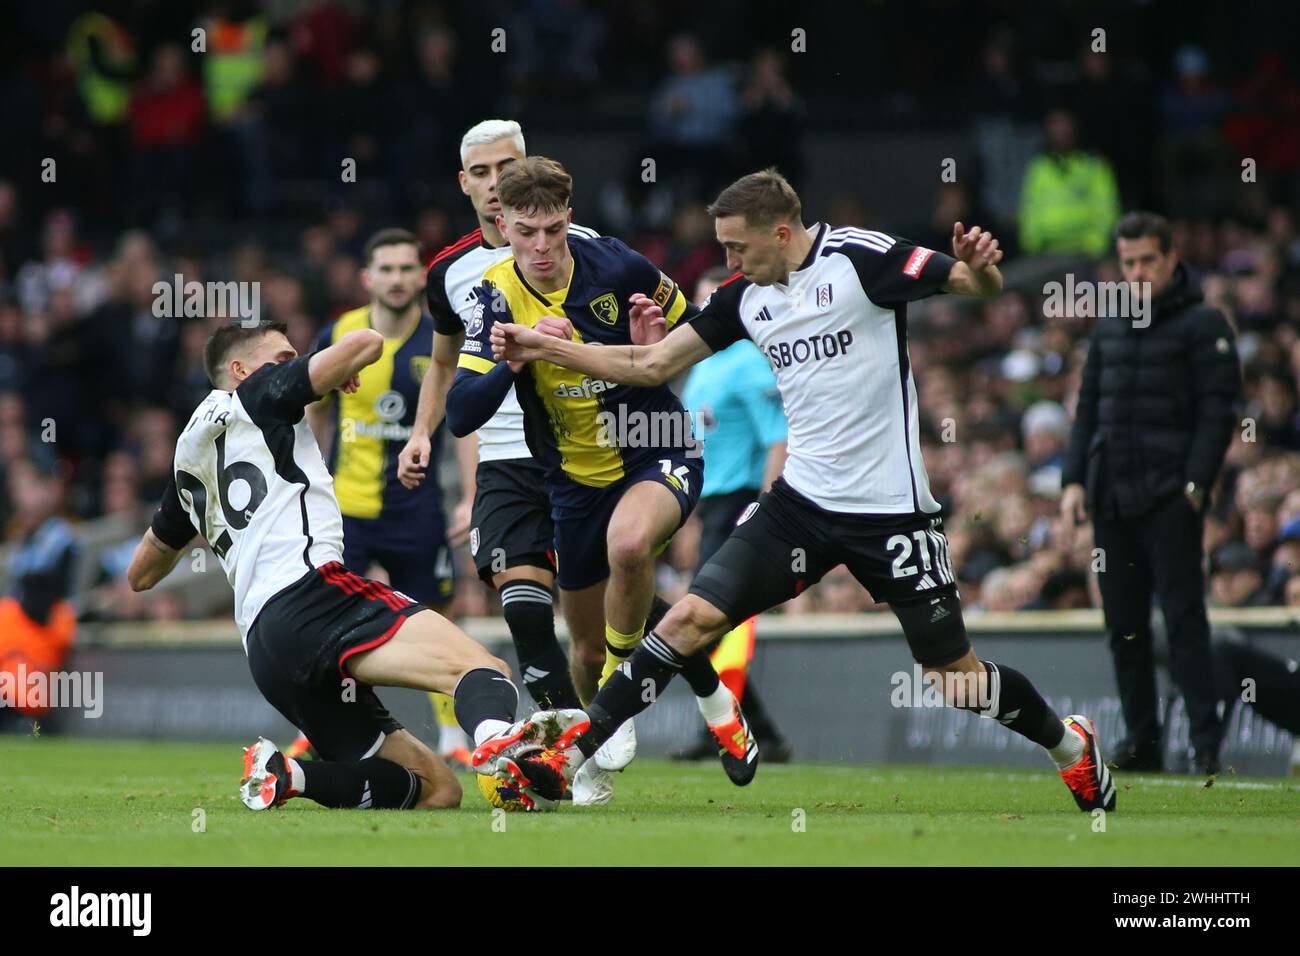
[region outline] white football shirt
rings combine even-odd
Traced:
[[[304,406],[317,400],[308,375],[308,356],[280,364],[265,364],[231,392],[214,389],[195,410],[177,442],[173,475],[152,525],[155,535],[171,548],[184,548],[197,530],[209,543],[221,563],[235,594],[235,619],[244,641],[261,608],[275,595],[321,565],[342,559],[342,520],[331,477],[303,413]]]
[[[938,512],[920,451],[917,396],[907,351],[906,303],[938,292],[948,278],[954,258],[877,231],[819,225],[808,229],[814,243],[805,261],[781,284],[759,287],[738,274],[722,285],[689,323],[715,352],[746,336],[758,346],[773,367],[788,422],[788,458],[783,474],[786,484],[821,507],[834,512],[889,515]]]

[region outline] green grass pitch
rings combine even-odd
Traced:
[[[770,766],[746,790],[732,787],[715,764],[684,765],[640,759],[617,779],[615,801],[602,808],[565,808],[555,813],[494,815],[466,776],[464,805],[454,812],[328,811],[301,799],[276,812],[249,813],[235,795],[241,763],[239,746],[73,740],[46,738],[0,738],[0,865],[545,865],[1285,865],[1300,861],[1300,780],[1249,781],[1225,776],[1209,788],[1190,777],[1119,776],[1119,808],[1096,833],[1097,822],[1076,810],[1059,779],[1052,773],[906,767]]]

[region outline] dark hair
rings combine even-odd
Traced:
[[[287,324],[281,320],[261,320],[255,325],[245,325],[237,320],[221,326],[213,332],[204,345],[203,354],[204,366],[210,381],[215,388],[222,388],[224,381],[224,367],[234,351],[260,338],[270,332],[278,332],[287,335]]]
[[[381,230],[370,237],[364,248],[365,263],[368,266],[372,260],[375,251],[380,248],[393,245],[412,245],[416,247],[418,257],[420,251],[421,243],[417,236],[408,230],[394,227]]]
[[[1148,237],[1158,238],[1161,253],[1168,253],[1172,247],[1172,234],[1170,226],[1166,218],[1154,213],[1143,211],[1134,211],[1126,214],[1119,220],[1114,231],[1115,239],[1136,239]]]
[[[530,156],[509,163],[499,176],[497,184],[497,194],[502,206],[522,213],[546,212],[568,209],[571,202],[573,182],[572,178],[558,161],[542,156]]]
[[[795,190],[774,166],[745,176],[725,188],[708,208],[709,215],[715,218],[743,215],[749,226],[767,226],[781,222],[796,224],[801,223],[801,202]]]

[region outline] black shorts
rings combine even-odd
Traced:
[[[940,666],[963,656],[969,649],[953,572],[940,516],[919,513],[903,515],[862,515],[828,512],[788,486],[781,478],[747,510],[727,540],[697,574],[689,590],[722,611],[734,625],[795,596],[842,563],[877,601],[887,602],[898,616],[915,659],[925,665]]]
[[[353,575],[336,561],[312,570],[273,597],[259,613],[247,635],[246,649],[253,680],[267,701],[309,738],[322,759],[341,761],[358,760],[375,754],[385,735],[403,728],[388,712],[370,686],[346,679],[345,662],[352,655],[375,648],[390,639],[409,616],[426,609],[422,605],[382,584]]]
[[[530,458],[479,462],[476,474],[476,492],[473,504],[469,540],[471,553],[479,576],[489,584],[493,575],[512,567],[529,566],[555,572],[554,535],[550,501],[545,486],[544,469]]]
[[[701,531],[695,573],[699,571],[728,538],[747,507],[756,501],[761,494],[758,488],[739,490],[723,494],[706,496],[700,499],[695,514],[700,523]]]
[[[455,588],[454,562],[440,513],[434,520],[426,520],[419,536],[409,535],[407,527],[397,527],[394,518],[364,519],[343,515],[344,547],[344,566],[357,575],[364,576],[375,562],[386,570],[392,588],[406,594],[427,605],[442,606],[453,599]]]

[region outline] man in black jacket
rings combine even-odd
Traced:
[[[1128,737],[1116,750],[1116,767],[1134,770],[1161,770],[1161,750],[1150,617],[1153,589],[1165,616],[1174,679],[1182,691],[1189,720],[1193,767],[1198,773],[1217,774],[1222,725],[1216,710],[1202,564],[1202,529],[1207,496],[1220,470],[1235,422],[1240,373],[1233,331],[1220,311],[1204,304],[1199,286],[1172,248],[1168,221],[1152,213],[1136,212],[1124,216],[1116,227],[1117,253],[1126,282],[1150,284],[1146,305],[1133,316],[1099,316],[1091,334],[1071,438],[1063,468],[1061,510],[1067,529],[1092,515],[1096,548],[1101,549],[1098,578]]]

